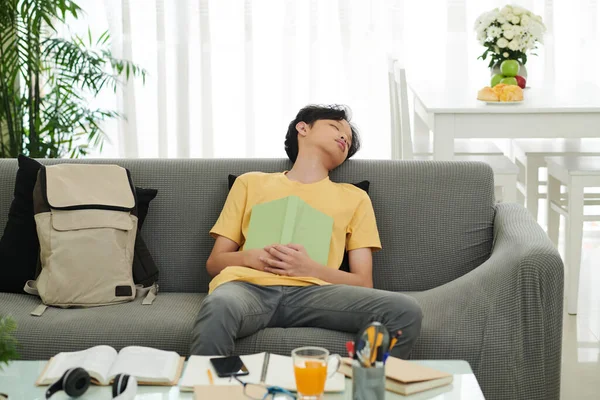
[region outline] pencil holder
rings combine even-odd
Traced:
[[[367,368],[357,365],[353,365],[352,370],[352,400],[384,400],[385,396],[385,367],[375,367]]]

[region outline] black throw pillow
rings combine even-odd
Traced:
[[[39,241],[37,235],[33,206],[33,191],[41,165],[38,161],[20,154],[18,160],[19,168],[17,172],[13,199],[9,212],[8,220],[2,237],[0,241],[0,292],[22,293],[26,280],[35,279],[39,255]],[[135,244],[134,255],[134,279],[135,283],[144,283],[136,281],[136,271],[157,271],[149,277],[158,276],[158,270],[139,232],[147,215],[150,201],[156,197],[157,189],[145,189],[135,187],[138,200],[138,233]]]
[[[339,269],[343,271],[350,272],[349,263],[349,259],[348,252],[345,250],[343,259]],[[368,194],[370,185],[370,181],[364,179],[364,181],[353,183],[353,185],[363,190]],[[237,176],[229,173],[228,178],[228,186],[230,191],[237,178]]]

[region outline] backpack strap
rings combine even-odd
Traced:
[[[155,283],[145,288],[141,285],[136,285],[136,298],[140,297],[145,296],[144,300],[142,302],[143,305],[151,305],[156,297],[158,290],[158,285],[155,281]]]
[[[38,290],[37,288],[36,281],[34,280],[28,280],[25,285],[24,287],[24,291],[29,294],[40,297],[39,296]],[[30,315],[35,316],[40,316],[46,311],[47,307],[46,305],[42,303],[37,306],[30,314]]]
[[[28,280],[25,285],[24,287],[24,291],[29,294],[36,296],[39,296],[39,294],[35,280]]]

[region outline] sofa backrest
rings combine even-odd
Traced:
[[[444,284],[472,270],[488,258],[491,251],[494,211],[493,175],[490,167],[483,163],[462,162],[350,160],[332,173],[331,180],[339,182],[371,181],[370,194],[377,219],[383,250],[374,254],[374,284],[376,288],[399,291],[415,291],[426,290]],[[240,174],[250,171],[274,172],[289,169],[292,165],[285,159],[90,159],[86,160],[40,160],[44,163],[68,162],[115,163],[130,169],[135,186],[158,189],[158,195],[150,205],[150,210],[142,231],[143,236],[160,270],[160,291],[206,292],[210,279],[204,267],[214,242],[208,233],[218,216],[228,193],[228,174]],[[13,194],[17,160],[0,160],[0,228],[4,230]]]

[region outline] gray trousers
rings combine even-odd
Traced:
[[[236,281],[222,284],[204,299],[192,333],[191,355],[233,355],[235,340],[252,334],[267,327],[315,327],[352,333],[356,334],[369,323],[375,321],[381,322],[391,332],[404,331],[390,355],[400,358],[407,359],[421,329],[422,313],[421,308],[412,297],[398,293],[374,289],[344,285],[308,286],[301,287],[287,286],[262,286]]]

